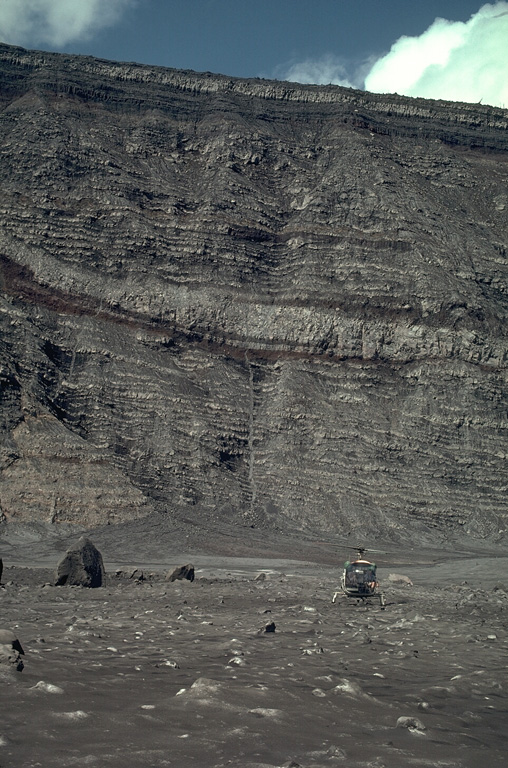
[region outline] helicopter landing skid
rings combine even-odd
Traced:
[[[339,590],[334,592],[332,600],[332,604],[336,602],[338,596],[344,596],[350,600],[353,599],[358,601],[356,602],[363,602],[373,599],[379,599],[380,608],[385,609],[386,603],[384,593],[378,592],[368,595],[363,596],[357,595],[347,595],[343,590]]]

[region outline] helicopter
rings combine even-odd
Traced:
[[[341,592],[348,598],[352,598],[363,602],[372,598],[378,599],[382,609],[384,609],[386,603],[384,594],[379,590],[379,585],[376,574],[376,564],[364,558],[364,556],[367,551],[364,547],[355,547],[357,555],[356,559],[345,562],[341,580],[340,590],[335,591],[332,601],[334,604]]]

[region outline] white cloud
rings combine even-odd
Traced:
[[[470,102],[481,102],[508,108],[508,1],[500,0],[496,3],[483,5],[466,23],[436,18],[432,25],[418,37],[403,36],[393,44],[389,53],[378,59],[372,59],[356,66],[336,56],[331,55],[279,67],[275,74],[277,78],[301,83],[334,84],[383,93],[397,93],[409,96]]]
[[[292,82],[320,84],[333,84],[348,87],[354,87],[349,76],[346,63],[342,60],[330,54],[328,54],[316,60],[310,59],[296,63],[279,67],[276,76],[280,79]]]
[[[0,38],[3,42],[17,45],[34,46],[38,44],[48,44],[58,48],[72,41],[89,37],[99,30],[116,22],[127,8],[133,5],[136,0],[0,0]]]
[[[402,37],[393,44],[389,53],[377,61],[365,79],[365,89],[382,93],[395,92],[408,96],[469,102],[482,102],[497,106],[508,106],[508,2],[503,1],[492,4],[486,4],[466,22],[456,22],[438,18],[433,23],[424,33],[417,37]]]

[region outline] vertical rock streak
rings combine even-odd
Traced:
[[[255,416],[255,396],[254,369],[246,352],[245,359],[248,368],[249,378],[249,402],[248,425],[248,439],[247,443],[248,451],[248,483],[250,491],[250,516],[253,521],[255,518],[257,495],[255,472],[255,459],[254,438]]]

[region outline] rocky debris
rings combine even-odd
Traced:
[[[302,650],[302,654],[305,655],[309,656],[317,654],[323,654],[324,652],[324,648],[317,644],[314,644],[314,647],[310,648],[303,648]]]
[[[32,687],[32,690],[42,691],[43,692],[56,695],[57,694],[63,694],[64,690],[60,687],[50,683],[43,681],[39,681],[36,685]]]
[[[77,543],[69,548],[57,567],[55,586],[80,586],[94,588],[101,587],[105,580],[105,570],[101,553],[87,537],[82,536]]]
[[[331,690],[334,695],[345,695],[354,698],[366,700],[376,700],[367,693],[365,693],[360,684],[352,680],[343,677],[338,684]]]
[[[0,644],[8,647],[15,651],[20,655],[24,655],[24,651],[19,640],[16,635],[12,630],[4,629],[0,629]]]
[[[274,621],[271,621],[266,624],[264,628],[264,633],[274,633],[276,630],[276,625]]]
[[[144,573],[142,570],[138,569],[133,569],[135,570],[131,573],[129,578],[134,580],[138,582],[143,582],[145,579]]]
[[[3,670],[8,669],[16,671],[22,671],[24,667],[24,663],[21,656],[24,655],[24,651],[19,640],[14,632],[8,629],[0,629],[0,665]]]
[[[394,573],[390,573],[387,577],[387,581],[393,584],[398,584],[410,586],[413,586],[413,582],[408,576],[401,574]]]
[[[187,564],[176,568],[172,572],[168,572],[166,579],[171,582],[178,580],[187,580],[193,583],[195,576],[195,572],[193,564]]]
[[[19,652],[15,650],[9,645],[0,644],[0,663],[1,667],[18,671],[22,671],[24,667],[24,663]]]
[[[0,51],[2,180],[0,283],[2,423],[0,427],[0,488],[5,519],[75,522],[88,526],[140,517],[153,511],[199,521],[212,515],[259,527],[358,531],[435,539],[459,532],[469,537],[499,537],[506,528],[506,376],[508,148],[506,109],[356,92],[351,89],[236,79],[3,47]]]
[[[188,689],[182,688],[175,694],[176,696],[185,694],[188,697],[207,700],[213,697],[219,693],[223,687],[222,683],[214,679],[203,677],[196,679]]]
[[[2,504],[8,520],[14,515],[19,522],[37,519],[52,523],[71,523],[90,527],[108,522],[120,522],[122,518],[135,518],[149,513],[152,509],[151,504],[141,491],[133,486],[126,477],[102,451],[89,444],[81,435],[75,434],[53,414],[26,406],[31,409],[26,412],[12,435],[11,452],[17,457],[13,465],[9,459],[3,467],[0,459],[0,481],[2,485]],[[44,515],[40,515],[40,509],[44,507]],[[121,506],[123,515],[117,514]],[[59,484],[64,476],[65,483]]]
[[[180,669],[180,665],[176,661],[167,659],[164,659],[160,665],[158,664],[155,666],[160,666],[169,667],[175,669]]]
[[[425,731],[426,727],[421,720],[418,719],[418,718],[406,716],[402,716],[397,719],[396,728],[406,728],[410,730],[415,730],[421,732]]]
[[[72,722],[79,722],[87,719],[90,715],[82,710],[75,710],[77,711],[65,712],[53,712],[53,716],[58,718]]]

